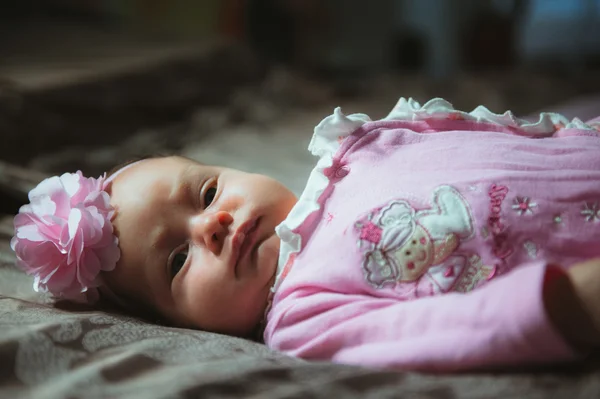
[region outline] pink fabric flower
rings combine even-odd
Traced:
[[[27,273],[34,276],[34,289],[39,292],[49,292],[56,296],[71,299],[80,299],[83,294],[99,285],[98,274],[102,271],[110,271],[114,268],[120,256],[117,237],[113,233],[111,221],[114,211],[110,205],[110,197],[104,189],[104,176],[97,179],[84,177],[80,171],[76,173],[67,173],[46,179],[29,193],[30,204],[22,206],[19,212],[14,219],[15,235],[11,241],[11,246],[17,256],[17,263]]]

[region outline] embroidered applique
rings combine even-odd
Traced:
[[[490,188],[488,193],[490,200],[490,215],[488,218],[488,226],[493,234],[501,234],[504,230],[504,225],[501,220],[502,203],[507,196],[509,189],[505,186],[493,184]]]
[[[513,204],[512,209],[519,213],[520,215],[529,214],[533,214],[533,208],[534,208],[538,207],[536,203],[531,201],[529,197],[516,197],[513,202]]]
[[[488,229],[488,233],[491,233],[493,241],[493,250],[494,255],[501,259],[505,259],[513,253],[512,247],[508,241],[506,227],[502,221],[501,217],[502,211],[502,204],[506,197],[509,191],[508,187],[502,185],[492,184],[488,193],[490,200],[490,215],[487,222]]]
[[[426,274],[442,290],[449,290],[462,273],[466,265],[465,257],[454,254],[461,241],[470,239],[474,232],[471,213],[465,200],[457,190],[449,186],[442,186],[435,190],[430,209],[417,210],[403,199],[394,200],[383,207],[377,209],[355,223],[354,228],[358,235],[358,246],[365,255],[363,266],[366,281],[374,287],[379,288],[386,284],[395,284],[399,282],[415,282]]]
[[[585,203],[584,207],[581,212],[581,214],[585,219],[588,222],[594,222],[600,220],[600,207],[599,207],[597,202],[595,203]]]
[[[446,259],[442,264],[430,267],[425,276],[430,283],[429,294],[433,294],[450,291],[469,266],[469,262],[466,256],[458,254],[453,254]],[[417,287],[417,296],[422,296],[424,289],[422,288],[423,284],[419,284]],[[428,283],[424,286],[427,287]]]
[[[484,265],[479,256],[473,255],[468,260],[469,265],[466,269],[461,280],[455,285],[454,290],[458,292],[469,292],[486,281],[491,280],[497,273],[497,266],[492,266]]]

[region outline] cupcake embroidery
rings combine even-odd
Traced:
[[[381,288],[387,284],[396,284],[402,282],[417,282],[426,274],[440,291],[446,292],[452,288],[468,266],[467,257],[455,253],[461,242],[470,239],[473,235],[473,224],[469,206],[461,194],[451,186],[440,186],[434,191],[430,209],[417,210],[404,199],[394,199],[382,207],[376,209],[355,223],[354,228],[358,235],[358,245],[364,255],[363,270],[368,283],[376,288]]]

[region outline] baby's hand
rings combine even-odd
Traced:
[[[555,269],[550,269],[544,287],[544,302],[550,319],[567,340],[577,349],[585,351],[600,347],[600,259],[595,259],[574,265],[565,273]]]
[[[585,310],[591,318],[595,329],[596,335],[595,337],[597,345],[600,340],[600,259],[595,259],[575,265],[567,272],[576,290],[576,292]]]

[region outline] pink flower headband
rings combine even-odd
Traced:
[[[44,180],[28,193],[30,204],[22,206],[14,219],[15,234],[11,241],[11,247],[16,254],[18,266],[28,274],[34,276],[34,291],[39,292],[48,292],[57,297],[73,300],[94,302],[98,297],[97,287],[101,285],[100,272],[113,270],[120,257],[120,251],[117,238],[114,233],[112,223],[114,211],[110,204],[110,196],[106,190],[115,177],[139,161],[123,167],[107,179],[104,175],[97,179],[84,177],[81,171],[51,177]]]

